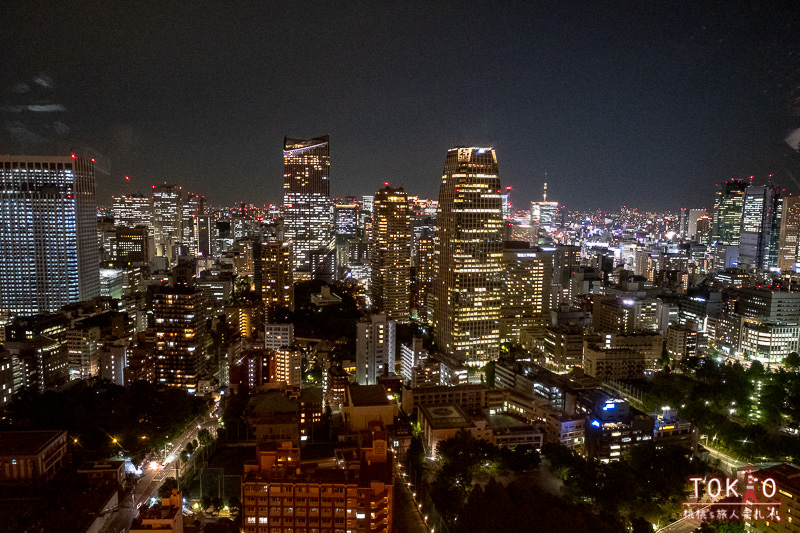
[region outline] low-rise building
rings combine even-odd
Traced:
[[[67,448],[67,431],[51,430],[53,431],[0,431],[0,484],[17,484],[32,485],[39,484],[49,481],[60,471],[64,464]]]
[[[242,488],[242,530],[246,533],[281,531],[331,533],[346,531],[357,533],[389,533],[392,529],[392,518],[394,501],[391,457],[388,453],[387,436],[380,425],[372,424],[368,429],[360,433],[358,445],[336,451],[335,457],[321,461],[304,460],[296,446],[273,443],[258,445],[256,462],[245,464]]]
[[[586,373],[600,380],[636,379],[642,376],[645,370],[649,368],[647,356],[642,353],[628,348],[603,348],[597,345],[586,345],[584,352],[584,369]]]
[[[457,403],[466,410],[479,409],[487,409],[491,412],[497,412],[503,410],[503,391],[496,389],[491,389],[484,385],[474,385],[464,384],[455,386],[425,386],[414,388],[404,388],[402,396],[402,410],[409,415],[417,411],[420,406],[449,403]]]
[[[344,421],[350,431],[359,431],[367,429],[372,422],[379,421],[385,428],[394,423],[394,418],[397,413],[397,404],[392,396],[388,394],[384,386],[380,384],[372,385],[364,385],[350,384],[346,391],[346,398],[342,410]]]

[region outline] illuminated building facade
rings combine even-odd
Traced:
[[[520,332],[543,328],[550,324],[550,282],[552,275],[552,254],[542,251],[538,248],[531,248],[527,243],[510,241],[504,244],[503,255],[503,296],[501,308],[501,341],[520,344]]]
[[[318,257],[334,250],[333,209],[330,197],[329,171],[330,167],[329,136],[324,136],[308,140],[288,138],[284,139],[284,228],[286,240],[291,243],[293,259],[293,270],[295,279],[310,279],[314,276],[315,262],[320,263],[325,260]]]
[[[293,347],[285,346],[278,349],[275,356],[276,377],[276,381],[282,381],[291,386],[300,386],[302,383],[302,365],[303,353],[299,348]]]
[[[735,246],[739,244],[739,240],[742,221],[745,190],[749,184],[739,180],[731,180],[723,183],[716,192],[712,224],[713,228],[712,241],[721,246]]]
[[[373,207],[373,225],[370,256],[372,269],[371,284],[372,305],[374,309],[385,314],[388,319],[400,322],[408,321],[410,308],[410,283],[412,234],[408,198],[403,188],[393,189],[388,186],[375,193]]]
[[[97,214],[95,199],[95,162],[72,155],[63,157],[2,155],[0,161],[0,312],[12,315],[31,315],[44,312],[54,312],[67,304],[91,299],[100,295]]]
[[[358,238],[359,230],[359,220],[360,210],[358,204],[354,203],[338,204],[335,207],[335,241],[337,274],[336,278],[339,280],[344,279],[348,271],[352,259],[357,259],[357,255],[357,250],[360,239]]]
[[[155,322],[155,347],[154,354],[157,382],[168,386],[179,387],[193,393],[196,389],[198,377],[205,362],[206,336],[206,323],[204,309],[204,300],[202,291],[187,287],[163,287],[153,295],[153,307]]]
[[[495,149],[490,148],[458,147],[448,150],[440,187],[436,229],[434,297],[434,322],[435,338],[439,349],[470,365],[481,366],[499,355],[500,323],[503,224],[499,174]]]
[[[117,259],[120,263],[131,265],[135,264],[140,265],[148,265],[153,256],[151,235],[147,226],[142,225],[134,227],[120,226],[116,228],[116,241]]]
[[[800,327],[796,324],[777,323],[750,318],[744,318],[741,323],[740,344],[740,351],[747,359],[758,360],[763,364],[765,368],[780,367],[783,359],[793,352],[798,352],[798,337],[800,337]]]
[[[780,200],[778,191],[773,186],[752,186],[746,189],[743,204],[743,211],[739,245],[738,267],[746,269],[768,269],[770,265],[774,266],[777,261],[777,239],[780,226],[779,220],[780,214],[779,206]]]
[[[152,227],[152,202],[151,198],[140,194],[132,194],[134,195],[112,196],[112,212],[116,226],[121,226],[134,227],[138,225],[144,225],[148,227]]]
[[[161,184],[153,187],[152,194],[153,224],[156,255],[160,257],[167,257],[173,264],[177,259],[177,244],[181,242],[182,234],[181,228],[182,218],[182,189],[176,185]]]
[[[383,315],[374,315],[357,323],[356,346],[356,380],[359,385],[373,385],[377,383],[378,378],[386,373],[395,373],[396,323]]]
[[[780,224],[778,250],[778,254],[775,267],[780,271],[792,270],[797,260],[798,234],[800,231],[800,197],[790,196],[783,196],[780,201]]]
[[[187,192],[181,204],[181,243],[187,247],[190,256],[196,256],[198,251],[199,232],[198,217],[205,214],[205,198],[195,194]]]
[[[356,533],[390,533],[392,529],[393,499],[392,474],[392,460],[388,452],[387,433],[374,424],[371,431],[361,432],[356,450],[337,452],[337,456],[342,458],[335,467],[327,466],[326,461],[303,460],[298,449],[287,443],[263,443],[258,446],[257,459],[254,463],[246,463],[242,489],[242,530],[246,533],[260,533],[264,531],[292,531],[296,533],[334,533],[346,531]]]
[[[275,309],[279,307],[286,307],[291,309],[293,305],[293,275],[290,248],[288,243],[279,241],[271,241],[261,244],[261,256],[260,260],[261,276],[261,290],[262,300],[267,309],[268,318],[272,318]]]

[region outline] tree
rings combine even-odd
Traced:
[[[209,445],[213,440],[212,436],[208,429],[204,428],[198,432],[198,438],[200,445],[205,446]]]
[[[228,499],[228,506],[232,515],[236,515],[240,513],[241,509],[241,501],[239,497],[234,495]]]
[[[180,452],[180,460],[185,463],[188,462],[189,456],[190,458],[190,453],[185,449]]]
[[[788,368],[793,370],[797,370],[800,366],[800,355],[796,352],[792,352],[784,358],[782,362],[784,366]]]
[[[160,488],[158,493],[160,498],[168,498],[172,494],[172,490],[178,490],[178,485],[177,480],[173,477],[167,477],[164,481]]]
[[[210,508],[213,504],[213,499],[212,494],[208,493],[204,495],[203,495],[201,499],[201,506],[204,510]]]

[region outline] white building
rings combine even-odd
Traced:
[[[265,324],[265,342],[264,347],[267,349],[276,351],[282,347],[287,346],[291,346],[294,342],[294,328],[293,324]]]
[[[368,320],[357,323],[356,348],[356,372],[357,382],[362,385],[371,385],[377,383],[377,378],[385,373],[393,374],[395,367],[395,322],[387,319],[385,315],[377,314],[371,316]]]

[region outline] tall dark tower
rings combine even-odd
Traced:
[[[329,136],[325,136],[308,140],[289,138],[284,139],[284,202],[285,218],[284,222],[285,238],[292,245],[294,280],[312,279],[316,269],[315,262],[324,263],[326,257],[333,253],[334,245],[333,222],[333,210],[330,198],[329,169],[330,165]]]
[[[472,366],[481,366],[499,355],[500,313],[502,290],[502,253],[503,225],[500,183],[495,149],[490,148],[458,147],[448,150],[440,187],[434,256],[434,327],[436,340],[439,350],[452,355],[461,361]]]

